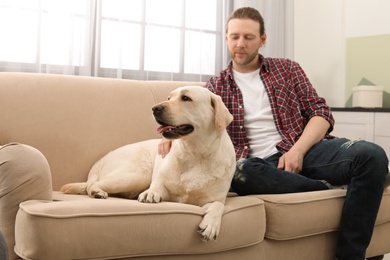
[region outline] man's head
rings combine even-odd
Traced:
[[[228,25],[231,19],[249,19],[259,23],[259,33],[262,37],[265,33],[265,29],[264,20],[258,10],[250,7],[244,7],[242,8],[237,9],[232,13],[231,13],[227,20],[226,33],[227,35],[228,31]]]
[[[249,72],[255,70],[259,67],[258,56],[258,50],[266,43],[266,36],[263,17],[260,14],[256,9],[249,7],[245,7],[236,10],[230,15],[227,21],[226,32],[226,39],[231,57],[233,60],[233,68],[240,72]]]

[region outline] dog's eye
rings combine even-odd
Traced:
[[[192,99],[185,95],[183,95],[182,98],[183,101],[192,101]]]

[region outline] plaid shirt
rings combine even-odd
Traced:
[[[331,125],[325,138],[327,139],[334,138],[328,134],[333,130],[334,120],[329,107],[325,104],[325,99],[319,97],[303,71],[299,64],[288,59],[270,58],[265,58],[259,54],[261,63],[259,75],[264,85],[269,98],[272,111],[276,127],[282,139],[276,146],[279,151],[283,153],[287,152],[294,144],[298,140],[310,118],[314,116],[320,116],[326,119]],[[233,77],[232,66],[231,60],[226,70],[221,71],[220,76],[215,76],[209,79],[205,87],[214,93],[221,96],[225,104],[234,118],[233,122],[226,128],[234,145],[236,153],[236,159],[247,158],[250,145],[247,136],[244,124],[244,106],[242,94]]]

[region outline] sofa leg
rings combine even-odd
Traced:
[[[379,255],[381,256],[378,256],[367,258],[367,260],[380,260],[384,259],[384,255]]]

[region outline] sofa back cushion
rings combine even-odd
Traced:
[[[0,145],[12,142],[18,142],[30,145],[38,149],[47,157],[52,173],[53,189],[58,190],[64,183],[86,181],[89,170],[96,161],[108,152],[126,144],[159,137],[156,132],[157,125],[154,121],[151,110],[152,106],[166,99],[170,91],[180,86],[189,85],[203,85],[199,82],[145,81],[113,79],[90,77],[55,75],[27,73],[0,73]]]

